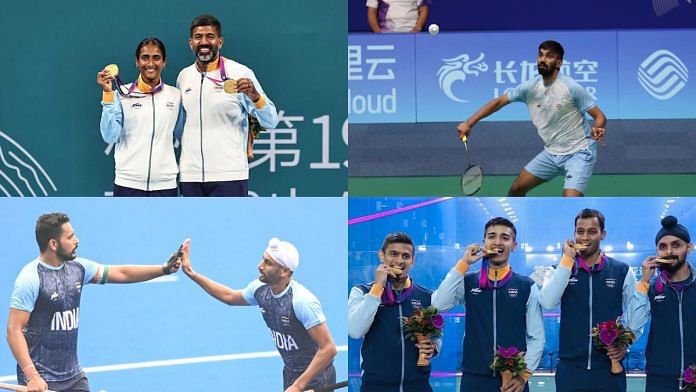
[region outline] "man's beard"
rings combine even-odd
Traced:
[[[73,252],[70,253],[66,252],[65,248],[61,245],[60,244],[56,250],[56,254],[59,259],[63,262],[74,260],[76,258],[76,254],[77,246],[74,248]]]
[[[676,263],[672,264],[665,264],[661,265],[661,269],[665,271],[669,274],[673,274],[677,272],[686,262],[686,259],[679,259]]]
[[[554,68],[552,67],[545,67],[542,71],[542,68],[538,66],[538,73],[543,76],[550,76],[553,72]]]
[[[196,53],[196,57],[199,61],[203,63],[207,63],[213,60],[217,56],[218,52],[218,47],[210,45],[204,45],[198,47]],[[209,48],[210,52],[206,55],[200,55],[200,49],[204,48]]]
[[[395,276],[397,277],[388,276],[388,280],[392,282],[398,283],[405,282],[408,276],[407,274],[402,271],[402,273]]]
[[[277,284],[280,280],[280,277],[277,275],[269,275],[261,273],[260,274],[259,280],[264,283],[271,285]]]

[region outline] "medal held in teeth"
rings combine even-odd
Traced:
[[[228,79],[224,81],[223,86],[225,92],[231,94],[237,93],[236,80],[232,79]]]
[[[397,267],[390,267],[392,273],[393,273],[398,276],[400,276],[403,272],[403,270]]]

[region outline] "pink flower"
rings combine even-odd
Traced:
[[[435,328],[440,329],[444,326],[444,319],[441,315],[437,314],[433,316],[432,317],[432,323]]]
[[[619,331],[615,329],[602,329],[600,332],[599,337],[600,341],[607,346],[608,346],[612,345],[618,336],[619,335]]]
[[[694,384],[696,380],[695,381],[694,375],[694,371],[691,367],[687,367],[685,371],[683,376],[684,380],[687,384]]]
[[[500,357],[505,358],[511,358],[518,354],[519,350],[515,347],[507,347],[509,348],[500,347],[498,351]]]

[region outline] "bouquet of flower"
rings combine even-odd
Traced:
[[[683,385],[682,389],[679,390],[682,392],[696,392],[696,364],[692,364],[685,369],[682,377]]]
[[[416,310],[411,317],[402,317],[403,326],[406,333],[405,337],[420,343],[429,338],[442,336],[442,331],[444,324],[444,319],[438,312],[437,308],[431,306]],[[421,352],[417,364],[419,366],[430,366],[430,361]]]
[[[505,388],[514,377],[521,374],[526,371],[527,365],[524,358],[525,352],[520,351],[515,347],[504,347],[498,346],[494,355],[493,361],[490,365],[490,368],[501,373],[502,381],[502,387]]]
[[[248,116],[249,127],[249,131],[247,143],[247,158],[251,160],[254,156],[253,151],[253,147],[254,141],[258,136],[262,132],[266,130],[266,129],[262,127],[260,123],[256,117],[250,114]]]
[[[629,346],[635,339],[635,334],[621,323],[619,316],[616,320],[606,321],[596,325],[592,330],[592,335],[596,348],[606,350],[611,346],[617,347],[620,346]],[[611,372],[614,374],[618,374],[623,371],[623,367],[619,361],[611,360]]]

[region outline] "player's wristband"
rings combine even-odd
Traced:
[[[103,270],[101,279],[99,283],[100,284],[106,284],[108,280],[108,277],[109,265],[104,265],[104,269]]]
[[[23,374],[26,370],[27,369],[31,367],[35,367],[36,366],[32,363],[22,369]]]
[[[40,374],[37,372],[35,372],[31,374],[27,376],[26,377],[27,384],[34,376],[38,376]]]

